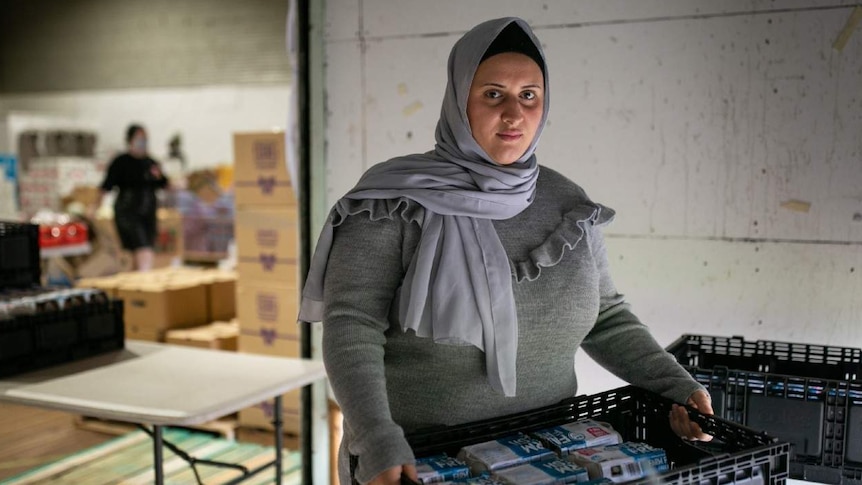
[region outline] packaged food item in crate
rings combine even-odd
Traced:
[[[438,485],[508,485],[508,484],[495,477],[492,476],[488,473],[484,473],[476,477],[462,479],[450,481],[442,482]]]
[[[528,433],[585,419],[592,419],[610,424],[620,434],[624,441],[645,443],[665,451],[671,469],[656,475],[632,480],[631,485],[677,484],[768,485],[783,485],[789,474],[790,445],[766,433],[689,409],[689,417],[715,439],[708,443],[682,441],[670,427],[668,416],[674,402],[656,394],[631,385],[592,395],[573,397],[556,404],[505,416],[451,426],[439,426],[408,434],[406,438],[416,456],[430,456],[443,453],[456,454],[470,445],[499,439],[517,433]],[[499,479],[490,478],[489,485],[499,485]],[[352,456],[351,467],[353,471],[358,460]],[[849,418],[861,421],[858,415]],[[591,483],[608,483],[600,480]]]
[[[554,459],[545,461],[521,465],[496,471],[492,475],[508,485],[554,485],[584,482],[588,480],[588,472],[586,468],[575,463],[561,459]]]
[[[616,483],[621,483],[641,478],[647,475],[663,473],[670,469],[665,451],[644,443],[627,442],[619,444],[576,450],[566,458],[586,468],[591,478],[606,478]]]
[[[470,470],[467,464],[462,461],[452,457],[443,454],[434,456],[417,459],[416,464],[417,473],[419,481],[424,484],[432,483],[468,478],[470,474]]]
[[[491,471],[554,457],[554,453],[545,447],[542,442],[523,433],[518,433],[498,439],[466,446],[460,451],[458,458],[467,463],[474,474],[480,474],[486,471]]]
[[[607,423],[603,423],[593,420],[582,420],[536,431],[529,434],[542,441],[550,449],[560,456],[565,456],[578,449],[595,447],[619,443],[623,441],[619,434]]]

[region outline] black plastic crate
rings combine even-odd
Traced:
[[[125,341],[123,317],[123,301],[98,300],[61,309],[43,311],[30,315],[19,315],[12,318],[0,319],[0,377],[6,377],[76,360],[123,348]]]
[[[755,429],[761,429],[791,444],[790,477],[831,484],[862,485],[862,381],[835,380],[742,371],[723,368],[707,369],[688,367],[693,376],[707,388],[712,396],[714,410],[717,415]]]
[[[39,246],[39,229],[37,225],[4,221],[0,221],[0,288],[18,288],[39,286],[41,278],[41,268]]]
[[[681,364],[706,369],[722,367],[739,370],[839,380],[862,380],[862,349],[855,348],[760,340],[748,341],[741,337],[728,337],[693,335],[684,335],[666,348]]]
[[[612,391],[569,399],[559,404],[524,413],[457,426],[430,429],[408,435],[407,439],[418,458],[445,452],[453,456],[466,445],[497,439],[515,432],[527,432],[588,418],[595,418],[610,423],[626,440],[643,442],[665,449],[672,470],[656,477],[660,483],[713,485],[724,484],[783,484],[788,476],[789,445],[765,434],[712,416],[704,416],[692,410],[690,414],[706,431],[716,437],[711,443],[686,442],[674,434],[669,425],[669,413],[673,402],[637,387],[627,386]],[[656,476],[628,483],[639,484],[655,483]]]

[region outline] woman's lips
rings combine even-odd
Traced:
[[[497,133],[497,137],[498,137],[504,141],[515,141],[522,137],[522,133],[514,131],[508,131],[502,132]]]

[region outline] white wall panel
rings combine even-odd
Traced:
[[[358,39],[360,32],[360,0],[338,0],[334,2],[327,1],[327,8],[325,10],[325,19],[326,25],[324,36],[328,42],[332,42]]]
[[[862,248],[858,245],[835,245],[800,243],[749,243],[668,239],[638,239],[609,237],[607,241],[612,274],[619,291],[625,295],[635,314],[649,327],[659,343],[666,346],[685,333],[726,336],[741,335],[750,340],[765,339],[862,348],[862,263]],[[576,361],[581,392],[593,393],[619,386],[621,382],[580,352]]]
[[[840,240],[851,234],[854,241],[862,240],[862,225],[852,223],[852,214],[860,209],[862,173],[859,169],[862,100],[852,88],[849,94],[833,88],[837,81],[861,83],[862,55],[858,46],[843,55],[831,52],[831,38],[819,37],[800,27],[780,28],[774,25],[797,26],[811,21],[812,29],[829,22],[837,33],[846,17],[835,10],[762,16],[751,19],[738,17],[620,25],[539,32],[548,45],[553,101],[551,121],[541,146],[542,161],[583,183],[590,193],[620,210],[619,232],[707,237],[748,237]],[[812,203],[807,215],[781,208],[782,201],[801,200]],[[835,169],[846,176],[834,177]]]
[[[433,148],[435,127],[440,114],[442,99],[446,83],[446,60],[455,38],[446,36],[426,39],[410,39],[375,41],[368,42],[366,56],[367,94],[365,98],[367,110],[366,125],[368,148],[366,163],[369,166],[392,157],[410,153],[425,152]],[[434,65],[437,69],[427,69],[428,64]]]
[[[372,37],[415,36],[445,32],[465,32],[481,21],[504,16],[520,16],[535,26],[556,26],[562,28],[587,24],[624,23],[671,17],[708,17],[794,9],[817,8],[853,5],[853,0],[843,0],[820,2],[809,0],[723,0],[719,2],[708,0],[546,0],[539,1],[505,0],[437,0],[432,3],[425,0],[399,0],[397,4],[389,0],[362,0],[362,11],[364,18],[364,35]],[[330,9],[342,9],[344,1],[339,0],[328,4]]]
[[[327,116],[325,157],[328,162],[326,176],[328,200],[336,201],[354,185],[366,168],[363,164],[363,150],[366,143],[366,127],[363,121],[363,99],[357,85],[361,83],[360,48],[358,42],[340,42],[327,45],[327,57],[329,65],[339,65],[339,76],[327,76],[326,103]]]

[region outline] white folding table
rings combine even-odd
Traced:
[[[236,465],[197,460],[167,444],[194,467],[194,463],[207,463],[240,469],[243,473],[233,484],[271,467],[276,469],[276,483],[281,483],[283,439],[281,413],[281,394],[326,377],[322,362],[308,360],[209,350],[128,340],[125,349],[82,360],[0,380],[0,401],[58,410],[95,417],[152,426],[152,430],[142,426],[153,439],[155,484],[163,484],[162,447],[166,444],[162,438],[162,427],[200,424],[224,416],[269,399],[274,399],[275,460],[252,470]]]

